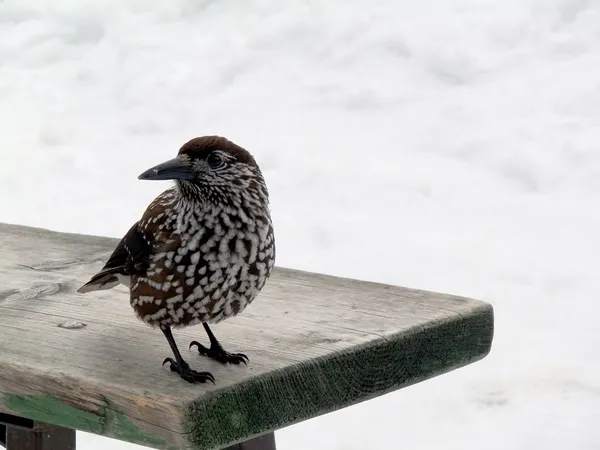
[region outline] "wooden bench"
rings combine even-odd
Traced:
[[[75,429],[152,447],[166,449],[214,449],[227,447],[250,450],[274,450],[274,430],[378,396],[480,360],[490,351],[493,334],[493,309],[489,304],[468,298],[278,268],[255,303],[241,315],[212,328],[228,350],[245,352],[251,358],[248,366],[228,366],[214,362],[187,348],[188,341],[206,338],[201,326],[174,332],[188,362],[196,369],[212,371],[217,384],[188,384],[160,364],[171,352],[163,335],[134,318],[125,287],[84,295],[76,294],[76,289],[98,269],[117,243],[117,239],[61,233],[0,223],[0,339],[0,421],[8,425],[8,450],[75,449]]]

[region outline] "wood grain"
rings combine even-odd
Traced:
[[[0,395],[0,411],[157,448],[213,449],[229,446],[276,429],[378,396],[479,360],[490,351],[493,334],[493,309],[489,304],[469,298],[278,268],[257,300],[243,314],[212,328],[227,350],[246,353],[251,360],[248,366],[224,366],[186,349],[191,340],[207,341],[202,326],[173,332],[184,357],[194,369],[212,371],[217,385],[189,385],[160,364],[171,353],[163,335],[135,319],[125,287],[83,295],[74,292],[100,267],[117,243],[117,239],[61,233],[0,223]]]

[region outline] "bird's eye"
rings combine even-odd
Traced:
[[[215,153],[211,153],[208,157],[207,160],[209,164],[212,168],[216,168],[220,167],[223,163],[223,159],[219,154]]]

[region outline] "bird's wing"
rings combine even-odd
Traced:
[[[136,222],[128,231],[118,244],[117,246],[102,269],[96,274],[85,284],[79,288],[77,292],[84,293],[96,290],[110,289],[120,282],[119,275],[130,276],[137,273],[141,273],[145,272],[150,256],[152,245],[150,241],[139,228],[139,222]]]

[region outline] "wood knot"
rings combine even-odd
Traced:
[[[58,325],[59,328],[73,330],[85,328],[87,326],[85,323],[77,321],[66,321],[59,324]]]

